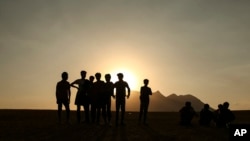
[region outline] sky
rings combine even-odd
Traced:
[[[124,80],[128,82],[132,90],[139,91],[144,78],[149,78],[149,85],[154,92],[159,90],[165,97],[173,93],[178,95],[191,94],[195,96],[212,107],[216,108],[218,104],[228,100],[231,110],[250,110],[250,54],[250,15],[250,1],[219,0],[191,0],[187,1],[179,0],[104,0],[28,0],[0,0],[0,109],[56,109],[55,88],[57,82],[61,80],[61,74],[64,70],[69,73],[68,81],[72,82],[80,77],[80,70],[87,70],[87,77],[101,71],[103,77],[107,73],[111,73],[113,82],[117,81],[116,74],[120,72],[124,72]],[[71,88],[72,96],[71,109],[75,109],[74,101],[76,90]]]

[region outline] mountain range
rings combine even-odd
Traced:
[[[168,96],[165,96],[158,91],[154,92],[153,93],[150,97],[149,112],[177,112],[184,106],[186,101],[190,101],[191,102],[194,109],[198,112],[203,108],[204,104],[203,102],[191,94],[181,95],[172,94]],[[139,98],[140,94],[140,92],[136,91],[132,91],[129,99],[126,100],[126,111],[139,111],[140,102]],[[115,110],[115,102],[116,101],[112,100],[112,110]]]

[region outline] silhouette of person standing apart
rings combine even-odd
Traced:
[[[77,119],[80,124],[81,120],[81,115],[80,110],[82,105],[84,107],[85,115],[85,120],[88,124],[89,120],[89,98],[88,94],[89,86],[89,80],[85,79],[86,75],[87,72],[85,71],[81,71],[81,79],[78,79],[71,83],[71,86],[78,89],[75,100],[75,104],[77,107]],[[79,85],[77,86],[74,85]]]
[[[121,125],[125,125],[124,122],[125,106],[126,89],[127,88],[128,93],[127,98],[129,98],[130,94],[130,90],[129,86],[127,82],[123,81],[123,75],[122,73],[118,73],[117,76],[118,76],[118,80],[114,85],[114,89],[116,89],[116,96],[115,94],[116,102],[116,126],[118,126],[119,116],[119,111],[121,108]]]
[[[148,110],[149,102],[150,100],[149,95],[152,95],[152,92],[150,87],[148,87],[149,80],[148,79],[144,79],[144,86],[141,87],[140,92],[140,106],[139,121],[140,124],[141,120],[143,115],[143,123],[146,124],[147,124],[146,122]]]
[[[67,122],[69,122],[70,112],[69,104],[70,102],[71,93],[70,88],[70,84],[67,80],[68,78],[68,74],[67,72],[63,72],[61,76],[62,78],[62,80],[57,83],[56,88],[56,98],[58,106],[58,118],[60,124],[61,122],[61,118],[62,106],[63,104],[66,110],[66,116]]]
[[[96,116],[96,120],[97,124],[100,124],[100,116],[102,111],[102,115],[105,123],[106,123],[106,112],[104,108],[104,83],[105,85],[104,81],[101,80],[101,73],[96,73],[95,76],[96,78],[96,82],[93,83],[92,95],[93,109],[91,106],[91,111],[93,119],[92,119],[94,123],[95,119],[95,114]]]
[[[191,102],[188,101],[184,104],[186,105],[182,108],[181,108],[179,112],[180,112],[180,124],[186,126],[190,126],[191,124],[191,122],[193,118],[196,114],[196,113],[192,106],[191,107]]]
[[[214,118],[213,112],[208,109],[210,108],[209,104],[204,104],[204,108],[200,111],[200,117],[199,121],[200,125],[205,126],[210,126],[210,123]]]
[[[107,113],[107,118],[109,126],[112,126],[111,121],[111,115],[112,117],[111,112],[111,96],[114,97],[114,92],[112,91],[114,91],[113,87],[114,89],[114,84],[109,80],[111,80],[111,76],[110,74],[106,74],[105,76],[106,84],[105,82],[104,93],[104,97],[105,95],[104,102],[104,106],[105,110]]]

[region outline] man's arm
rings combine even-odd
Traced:
[[[56,94],[56,100],[58,98],[59,92],[59,87],[58,82],[56,86],[56,91],[55,96]]]
[[[69,101],[68,102],[70,103],[71,94],[70,85],[69,83],[68,93],[68,97]]]
[[[112,88],[113,90],[113,97],[115,100],[116,96],[115,93],[116,83],[114,83]]]
[[[114,91],[114,84],[112,83],[111,87],[112,91],[112,95],[110,95],[114,98],[115,98]]]
[[[149,95],[152,95],[152,91],[150,87],[149,89],[150,91]]]
[[[130,96],[130,88],[128,84],[127,83],[127,87],[126,85],[128,92],[127,98],[131,97]]]
[[[78,84],[78,80],[76,80],[70,84],[70,86],[78,89],[80,88],[74,85],[77,84]]]

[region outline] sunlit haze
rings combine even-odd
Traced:
[[[80,70],[87,70],[87,78],[97,72],[101,72],[103,81],[105,74],[111,73],[113,82],[117,81],[117,73],[124,72],[124,80],[128,82],[132,90],[139,91],[145,78],[149,79],[149,85],[154,92],[159,90],[165,97],[175,92],[177,95],[192,94],[215,109],[220,102],[229,101],[231,109],[236,110],[244,109],[249,111],[250,87],[250,27],[250,1],[240,1],[210,0],[205,1],[189,0],[147,0],[143,1],[125,0],[92,1],[64,0],[42,0],[38,1],[0,0],[0,7],[0,85],[0,109],[56,109],[55,90],[56,83],[61,80],[61,73],[66,70],[69,75],[68,81],[72,82],[80,77]],[[74,101],[76,89],[72,88],[72,96],[71,109],[75,109]]]

